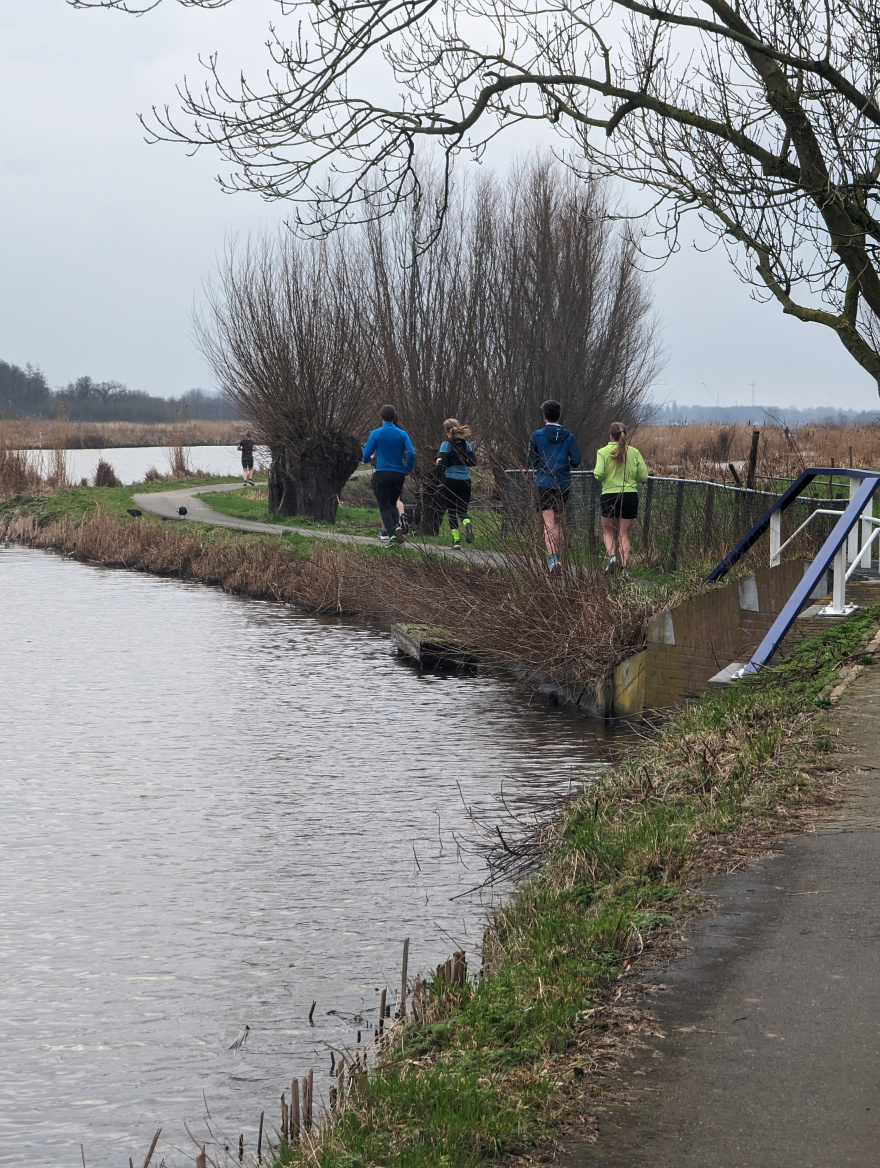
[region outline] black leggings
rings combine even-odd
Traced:
[[[372,478],[372,485],[379,509],[384,529],[389,536],[393,536],[400,525],[397,504],[404,486],[405,474],[387,471],[376,471]]]
[[[450,529],[457,529],[459,519],[463,519],[467,516],[471,493],[471,481],[445,477],[444,482],[444,489],[442,498],[444,510],[448,511]]]

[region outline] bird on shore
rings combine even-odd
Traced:
[[[231,1050],[236,1050],[241,1048],[247,1038],[249,1031],[249,1025],[246,1024],[243,1030],[229,1048]]]
[[[135,518],[138,518],[142,516],[142,511],[136,508],[131,508],[126,511],[129,515]]]
[[[178,515],[182,518],[186,516],[188,512],[186,506],[180,506],[178,509]]]

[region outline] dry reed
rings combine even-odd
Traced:
[[[747,460],[753,428],[761,431],[758,450],[757,475],[769,478],[793,477],[809,465],[848,467],[871,469],[880,465],[880,423],[845,426],[807,424],[791,429],[765,418],[755,424],[725,424],[693,423],[686,425],[662,425],[641,427],[632,439],[645,458],[652,473],[664,476],[733,482],[727,464],[732,462],[738,471]]]
[[[81,422],[66,422],[66,441],[68,449],[96,449],[126,447],[169,447],[174,437],[175,423]],[[4,422],[8,444],[17,449],[53,449],[56,426],[55,420],[31,419]],[[186,445],[238,445],[244,423],[231,421],[189,420],[186,424]]]

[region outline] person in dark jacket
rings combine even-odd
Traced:
[[[398,504],[406,476],[413,470],[415,451],[409,435],[395,424],[396,412],[393,406],[385,405],[380,410],[381,426],[370,433],[362,455],[364,464],[374,462],[375,466],[372,482],[384,529],[389,537],[389,548],[403,543],[405,534],[399,517]]]
[[[561,407],[559,401],[549,400],[542,404],[544,426],[530,435],[529,466],[535,469],[538,497],[538,506],[543,518],[545,541],[548,554],[548,569],[551,573],[558,568],[562,533],[560,520],[564,515],[564,509],[570,492],[571,470],[581,464],[582,456],[575,436],[560,425]]]

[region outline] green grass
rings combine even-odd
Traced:
[[[338,509],[335,525],[306,516],[282,517],[268,511],[266,500],[255,499],[244,491],[230,492],[213,492],[202,496],[202,502],[223,514],[248,520],[359,536],[376,537],[381,526],[381,521],[377,507],[356,507],[341,505]],[[476,535],[475,547],[497,544],[500,528],[500,515],[495,512],[474,512],[472,518]],[[448,546],[451,542],[451,534],[448,528],[448,521],[445,520],[439,536],[413,535],[421,542]]]
[[[425,1021],[392,1031],[394,1045],[308,1152],[286,1145],[275,1149],[275,1164],[315,1163],[325,1168],[480,1168],[507,1153],[520,1151],[559,1128],[571,1107],[583,1105],[570,1089],[575,1036],[580,1049],[591,1026],[604,1024],[583,1014],[605,1002],[626,961],[652,945],[686,902],[682,888],[701,871],[709,871],[718,847],[740,848],[752,832],[796,828],[801,812],[821,795],[821,782],[813,776],[815,761],[831,744],[821,721],[821,695],[848,658],[863,659],[865,641],[880,617],[880,607],[861,612],[799,648],[791,660],[679,710],[650,743],[607,772],[560,816],[545,864],[491,917],[484,944],[484,974],[460,991],[431,984]]]

